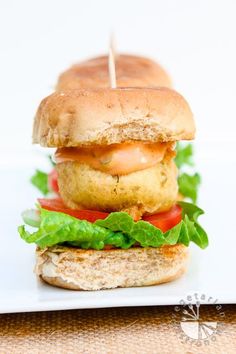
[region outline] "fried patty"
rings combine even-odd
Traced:
[[[57,165],[59,189],[62,198],[67,207],[74,209],[86,209],[104,211],[108,212],[125,210],[126,211],[137,209],[139,210],[140,216],[144,214],[150,214],[167,210],[176,202],[178,189],[177,182],[177,168],[172,160],[164,160],[150,168],[121,176],[114,176],[93,169],[89,166],[76,161],[70,162],[64,162]]]

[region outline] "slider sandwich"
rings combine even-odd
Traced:
[[[57,199],[39,199],[37,210],[26,211],[23,216],[26,225],[33,226],[32,230],[23,225],[18,228],[21,237],[27,242],[36,244],[36,273],[49,284],[70,289],[95,290],[121,287],[144,286],[158,284],[176,279],[186,270],[189,244],[193,242],[203,249],[208,245],[208,237],[198,221],[198,216],[204,212],[194,204],[177,201],[178,197],[177,168],[175,164],[175,143],[181,140],[190,140],[194,138],[195,128],[192,113],[185,99],[175,91],[167,88],[89,88],[71,89],[65,88],[54,93],[41,102],[35,118],[33,133],[33,142],[45,147],[56,148],[54,159],[58,176]]]
[[[115,56],[116,76],[116,82],[118,87],[170,87],[172,86],[170,77],[164,69],[156,62],[148,58],[125,54],[118,54]],[[110,88],[109,81],[108,56],[100,56],[79,63],[74,65],[60,75],[56,87],[58,91],[69,89],[90,88]]]

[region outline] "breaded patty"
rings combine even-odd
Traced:
[[[114,176],[93,169],[87,165],[75,161],[71,162],[64,162],[57,165],[59,189],[62,198],[64,202],[69,208],[76,209],[85,209],[107,211],[107,212],[124,210],[133,213],[134,208],[139,210],[140,216],[147,213],[153,213],[167,210],[176,202],[178,189],[177,182],[177,168],[172,160],[167,159],[150,168],[121,176]]]

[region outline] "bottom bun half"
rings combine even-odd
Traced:
[[[36,274],[40,276],[44,281],[52,285],[64,288],[76,290],[97,290],[121,287],[134,287],[154,285],[171,281],[176,279],[182,275],[186,270],[188,258],[188,248],[180,244],[172,246],[164,246],[160,248],[149,248],[133,247],[127,250],[120,249],[102,250],[85,250],[77,248],[60,246],[56,246],[43,250],[37,249],[36,254]]]

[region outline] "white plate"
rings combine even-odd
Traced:
[[[191,259],[188,272],[180,279],[171,283],[151,287],[120,289],[92,292],[73,291],[60,289],[49,286],[37,280],[33,272],[34,262],[34,246],[27,244],[21,240],[16,231],[17,225],[21,224],[20,214],[22,210],[33,206],[38,195],[28,181],[36,166],[42,166],[44,159],[37,153],[25,153],[24,158],[21,153],[2,159],[0,169],[2,196],[0,243],[1,247],[0,266],[0,313],[13,312],[38,311],[68,309],[109,307],[151,305],[166,305],[177,304],[189,294],[203,294],[216,300],[220,303],[236,303],[235,261],[236,241],[235,187],[236,179],[236,163],[226,155],[223,159],[216,154],[212,155],[209,149],[207,155],[203,149],[202,154],[198,154],[198,166],[203,177],[203,185],[201,191],[200,199],[198,204],[206,211],[206,215],[201,217],[201,221],[208,232],[210,241],[210,247],[203,251],[192,245],[191,250]]]

